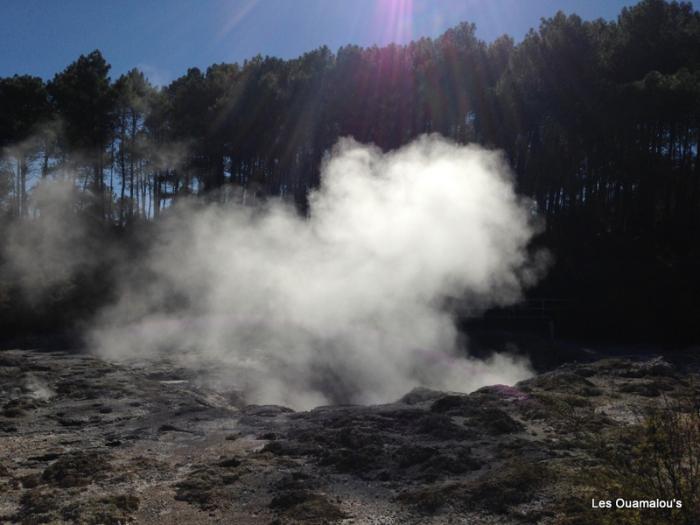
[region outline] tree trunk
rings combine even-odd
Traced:
[[[20,160],[20,200],[21,214],[24,218],[28,215],[27,196],[27,165],[26,158],[23,153]]]
[[[120,133],[120,168],[121,178],[120,201],[120,225],[124,226],[126,214],[125,212],[126,208],[125,198],[127,181],[126,170],[125,147],[125,128],[123,118]]]

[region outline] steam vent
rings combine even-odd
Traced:
[[[670,0],[440,0],[226,0],[122,2],[3,0],[0,4],[0,397],[0,525],[700,525],[700,12],[690,1]]]

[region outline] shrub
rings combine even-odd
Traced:
[[[626,509],[594,510],[590,512],[591,523],[689,525],[700,523],[700,399],[681,399],[673,400],[663,397],[661,405],[648,410],[634,427],[618,439],[609,441],[600,451],[606,465],[602,470],[588,473],[592,497],[604,499],[647,500],[680,500],[683,507],[670,509]]]

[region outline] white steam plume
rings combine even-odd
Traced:
[[[35,215],[31,220],[14,222],[6,228],[2,248],[3,261],[0,265],[0,279],[15,282],[31,302],[40,303],[54,286],[66,283],[82,270],[97,265],[99,259],[94,240],[89,237],[87,224],[77,212],[80,202],[80,195],[73,182],[68,178],[42,180],[32,190],[30,203]]]
[[[530,203],[515,195],[510,171],[499,153],[472,146],[461,146],[436,136],[425,136],[399,150],[387,153],[343,138],[323,165],[320,188],[310,196],[310,211],[305,219],[277,201],[260,210],[183,206],[173,208],[140,275],[131,277],[118,302],[101,314],[101,323],[90,335],[101,353],[110,357],[165,353],[196,361],[213,360],[226,366],[231,384],[244,390],[250,402],[275,403],[304,408],[330,402],[377,402],[394,400],[417,385],[467,392],[490,383],[513,383],[531,374],[526,362],[501,354],[484,362],[458,355],[457,334],[451,315],[440,307],[447,296],[464,296],[475,311],[494,305],[513,303],[537,270],[528,256],[527,245],[535,230]]]

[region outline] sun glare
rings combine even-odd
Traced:
[[[381,43],[403,43],[409,41],[413,35],[413,10],[414,12],[413,0],[381,0],[377,3],[374,21],[375,34]]]

